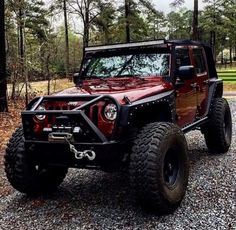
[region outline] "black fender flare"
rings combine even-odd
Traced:
[[[215,98],[222,98],[223,94],[223,81],[220,79],[210,79],[209,82],[209,92],[208,99],[207,112],[208,116],[210,114],[212,110],[212,106]]]
[[[173,90],[165,92],[152,96],[133,102],[132,104],[121,106],[121,114],[120,112],[121,117],[120,122],[120,126],[125,127],[131,125],[134,118],[141,111],[145,111],[146,109],[155,107],[164,106],[168,107],[168,108],[170,115],[170,122],[171,122],[175,123],[176,115],[175,117],[176,112],[175,99],[175,92],[176,91]]]

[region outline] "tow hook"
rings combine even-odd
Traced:
[[[65,140],[68,142],[70,150],[74,155],[76,159],[80,160],[84,158],[87,158],[88,160],[93,161],[96,157],[96,153],[92,150],[88,150],[80,151],[76,150],[75,146],[74,145],[70,143],[68,139]]]
[[[94,151],[90,150],[86,150],[82,152],[77,151],[77,152],[73,154],[75,154],[75,158],[78,159],[82,159],[86,157],[89,159],[87,160],[93,161],[95,159],[96,155]]]

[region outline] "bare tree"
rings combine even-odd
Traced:
[[[64,18],[65,35],[65,63],[66,77],[69,78],[69,43],[68,26],[67,9],[67,1],[65,0],[63,0],[63,4]]]
[[[7,101],[7,97],[6,93],[7,89],[6,74],[6,59],[5,40],[5,7],[4,0],[1,0],[0,3],[0,112],[4,112],[8,110]]]
[[[89,34],[90,28],[92,23],[98,15],[99,14],[97,11],[97,2],[100,0],[73,0],[68,2],[73,13],[78,15],[82,20],[83,26],[83,33],[79,33],[83,36],[83,46],[84,48],[88,46],[89,42]]]
[[[19,0],[19,5],[18,20],[19,38],[19,54],[21,70],[21,75],[24,79],[25,89],[25,104],[27,105],[29,100],[28,95],[28,83],[29,85],[28,78],[28,74],[26,70],[26,64],[25,45],[25,8],[24,10],[25,5],[25,1],[23,0]]]

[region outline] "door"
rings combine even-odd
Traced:
[[[196,113],[197,118],[200,118],[206,115],[207,109],[208,87],[209,89],[208,82],[209,77],[206,62],[206,58],[205,53],[203,48],[199,47],[192,47],[193,64],[195,68],[196,72],[197,93],[197,115]]]
[[[191,123],[195,121],[197,110],[197,94],[196,81],[195,77],[192,79],[182,79],[181,84],[176,85],[176,87],[178,87],[176,91],[176,110],[177,114],[176,118],[177,124],[181,127],[182,127]],[[192,63],[190,57],[190,48],[187,46],[177,46],[175,51],[176,55],[176,70],[181,66],[188,66],[192,65]],[[180,81],[177,75],[176,84],[179,80]]]

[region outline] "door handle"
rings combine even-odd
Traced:
[[[206,85],[209,85],[210,81],[208,80],[206,80],[202,82]]]
[[[178,80],[177,80],[175,85],[176,87],[176,89],[178,89],[184,86],[185,85],[184,81]]]
[[[192,83],[194,84],[190,84],[191,87],[195,89],[199,86],[198,85],[197,83]]]

